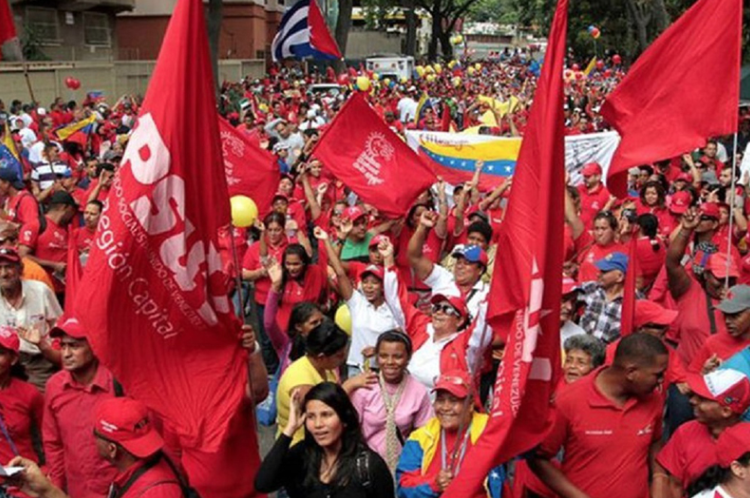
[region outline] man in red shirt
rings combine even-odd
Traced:
[[[107,496],[110,484],[115,477],[117,469],[100,457],[95,440],[90,434],[95,424],[94,413],[101,402],[116,396],[114,378],[110,371],[98,362],[79,322],[74,318],[69,318],[51,331],[50,336],[60,337],[63,370],[52,376],[47,383],[42,431],[45,452],[50,478],[55,485],[66,490],[73,498],[102,498]]]
[[[693,359],[688,370],[692,373],[705,373],[714,369],[719,363],[731,357],[736,353],[750,345],[750,285],[737,285],[729,289],[724,299],[716,307],[723,313],[726,329],[708,337]]]
[[[172,463],[163,453],[164,441],[154,427],[149,418],[147,408],[142,402],[127,398],[112,398],[101,403],[93,416],[93,436],[89,425],[87,435],[81,435],[94,444],[102,461],[111,462],[117,472],[112,481],[112,493],[108,495],[119,498],[181,498],[186,496],[187,484]],[[74,494],[68,494],[51,482],[32,461],[21,457],[17,457],[10,461],[12,465],[21,466],[25,469],[20,478],[21,490],[31,496],[38,496],[42,498],[76,498]]]
[[[31,193],[26,190],[23,182],[14,171],[8,168],[1,168],[0,173],[0,197],[6,197],[4,209],[7,214],[8,220],[20,225],[19,253],[23,258],[34,251],[40,229],[39,208],[37,201]]]
[[[64,278],[67,259],[68,243],[68,226],[73,218],[78,212],[78,205],[72,196],[64,191],[56,191],[49,199],[49,210],[46,216],[46,229],[38,236],[36,253],[30,257],[43,267],[44,267],[52,279],[56,293],[60,298],[65,289]]]
[[[654,487],[653,498],[681,498],[690,484],[703,474],[709,467],[718,464],[715,451],[718,437],[727,428],[740,423],[742,415],[750,406],[750,379],[739,371],[728,369],[720,369],[703,376],[694,374],[687,377],[692,394],[690,399],[697,420],[688,422],[679,427],[656,457],[656,470],[653,475]]]
[[[602,168],[598,163],[594,162],[585,165],[582,169],[583,180],[583,184],[578,187],[581,203],[581,219],[587,229],[592,229],[594,217],[601,211],[606,209],[611,196],[609,192],[601,181],[602,173]]]
[[[668,364],[668,351],[659,338],[646,334],[636,333],[623,338],[618,346],[613,364],[601,368],[570,386],[557,396],[553,428],[528,464],[545,484],[562,498],[649,498],[649,458],[660,448],[663,404],[661,397],[655,390],[661,383]],[[565,450],[561,468],[556,467],[550,460],[556,456],[561,448]]]

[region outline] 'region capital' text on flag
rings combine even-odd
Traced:
[[[280,180],[280,170],[275,158],[272,154],[249,139],[247,135],[240,132],[222,118],[218,116],[222,152],[227,184],[230,196],[243,195],[251,198],[258,208],[259,216],[264,217],[269,211]]]
[[[532,448],[541,442],[547,428],[551,397],[560,373],[560,346],[559,323],[563,258],[563,217],[565,178],[565,156],[563,108],[564,88],[562,79],[566,45],[568,0],[559,0],[551,28],[548,47],[518,160],[507,211],[499,234],[501,251],[495,261],[494,276],[488,298],[488,322],[506,341],[506,353],[498,370],[489,422],[481,436],[467,454],[460,471],[444,493],[443,498],[476,496],[491,469]]]
[[[360,94],[355,94],[348,101],[322,136],[312,155],[322,161],[327,169],[366,202],[388,216],[399,217],[406,213],[416,198],[436,181],[436,176],[430,167],[386,125]]]
[[[738,125],[742,23],[742,0],[699,0],[651,44],[630,69],[627,75],[606,100],[601,109],[601,114],[623,137],[607,176],[607,186],[616,196],[625,197],[627,188],[627,170],[631,167],[673,158],[705,144],[708,137],[736,133]]]
[[[142,400],[163,419],[167,430],[179,436],[181,446],[216,451],[244,395],[247,377],[246,353],[240,346],[240,326],[229,300],[226,279],[217,247],[218,229],[230,223],[229,199],[221,152],[212,75],[202,0],[179,0],[176,4],[140,114],[105,205],[82,280],[77,290],[75,312],[88,334],[96,355],[116,376],[130,396]]]

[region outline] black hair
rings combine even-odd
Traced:
[[[412,222],[412,218],[415,212],[420,206],[424,208],[429,211],[433,209],[430,203],[418,203],[411,206],[409,210],[405,219],[406,224],[411,228],[416,228]],[[429,190],[430,194],[431,197],[431,193]]]
[[[103,209],[104,206],[102,202],[96,199],[90,201],[89,202],[88,200],[87,205],[94,205],[98,207],[100,212],[104,210]]]
[[[268,213],[263,220],[264,225],[267,227],[272,223],[278,224],[282,227],[284,227],[286,223],[286,218],[283,214],[273,211]]]
[[[601,211],[596,214],[594,218],[594,222],[600,219],[606,220],[612,230],[617,230],[619,225],[618,221],[614,214],[610,211]]]
[[[288,323],[287,334],[292,342],[292,346],[289,355],[291,362],[303,356],[306,351],[306,340],[302,335],[297,332],[296,327],[304,323],[316,312],[323,313],[319,306],[314,302],[304,301],[296,304],[292,309]]]
[[[628,361],[634,362],[641,366],[650,366],[654,364],[657,356],[668,355],[668,351],[665,345],[659,338],[645,333],[634,333],[622,338],[616,348],[613,365],[622,367]]]
[[[665,203],[666,197],[666,190],[662,184],[658,181],[647,181],[642,185],[640,192],[640,199],[645,206],[645,193],[648,188],[653,188],[656,190],[658,198],[657,201],[657,206],[663,207]]]
[[[654,215],[650,213],[646,213],[641,215],[637,217],[636,222],[640,228],[644,235],[645,235],[652,240],[656,239],[658,233],[659,225],[658,218]],[[658,249],[658,247],[654,250]]]
[[[311,259],[306,250],[300,243],[293,243],[288,245],[284,251],[281,262],[283,271],[282,282],[282,288],[285,288],[287,282],[291,278],[286,269],[285,263],[286,263],[288,257],[295,255],[299,257],[302,263],[303,268],[299,278],[303,281],[307,270],[311,263]]]
[[[718,465],[714,465],[705,470],[702,474],[690,483],[687,488],[687,496],[694,496],[707,489],[711,489],[720,484],[728,482],[732,474],[730,467],[721,467]],[[747,452],[735,460],[746,468],[750,463],[750,452]]]
[[[491,242],[493,234],[493,230],[490,224],[482,220],[478,220],[473,222],[469,225],[467,230],[467,234],[472,233],[479,233],[484,237],[488,244]]]
[[[105,171],[113,172],[115,171],[115,167],[113,164],[109,163],[98,163],[96,169],[96,175],[97,177],[101,175],[102,171],[107,170]]]
[[[404,344],[408,357],[411,358],[413,350],[412,342],[408,335],[397,329],[394,329],[381,333],[378,337],[375,347],[376,353],[383,342],[396,343]]]
[[[328,484],[335,488],[346,487],[352,478],[356,479],[359,474],[356,469],[358,456],[363,452],[369,452],[362,436],[358,413],[343,388],[337,384],[330,382],[323,382],[314,386],[306,395],[304,399],[304,409],[312,401],[318,401],[333,409],[340,420],[343,428],[341,435],[341,447],[336,462],[336,469],[332,481]],[[312,434],[305,430],[304,444],[305,448],[303,487],[309,490],[320,486],[320,471],[324,450],[317,443]]]
[[[332,356],[348,345],[349,336],[337,325],[329,318],[326,318],[317,326],[311,330],[306,339],[306,352],[312,355]]]

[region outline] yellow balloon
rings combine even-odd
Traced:
[[[456,39],[455,44],[461,44],[463,41],[463,36],[459,34],[460,35],[457,35],[455,39]]]
[[[434,72],[434,68],[431,66],[426,66],[425,69],[425,71],[429,74],[433,73]]]
[[[379,79],[379,75],[377,73],[373,73],[372,78],[373,81],[378,81]]]
[[[404,84],[408,82],[408,78],[405,76],[404,76],[400,78],[400,83]]]
[[[435,64],[434,67],[436,73],[439,74],[442,72],[442,66],[439,64]]]
[[[232,223],[235,227],[244,228],[254,225],[253,224],[258,215],[258,209],[254,201],[249,197],[241,195],[230,197]]]
[[[457,76],[455,76],[452,81],[454,87],[459,87],[461,84],[461,78]]]
[[[350,311],[346,304],[342,304],[337,310],[335,314],[335,323],[351,337],[352,331],[352,321]]]
[[[387,86],[389,85],[391,80],[388,78],[384,78],[383,83],[386,87]]]
[[[467,71],[470,76],[473,75],[474,75],[475,71],[474,67],[469,67],[467,70]]]
[[[371,82],[370,81],[366,76],[359,76],[356,80],[356,85],[359,90],[365,92],[369,90]]]
[[[432,83],[435,81],[436,77],[434,74],[428,74],[426,78],[426,80],[428,83]]]
[[[481,71],[482,67],[483,66],[479,63],[477,63],[475,64],[475,68],[477,71]]]

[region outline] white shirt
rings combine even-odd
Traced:
[[[355,290],[347,302],[352,320],[352,330],[351,343],[347,361],[347,365],[361,367],[363,363],[363,358],[361,352],[365,347],[374,347],[380,334],[397,327],[396,321],[390,308],[385,302],[376,308],[360,292]]]
[[[705,490],[693,496],[692,498],[735,498],[725,491],[721,486],[722,485],[718,485],[714,488],[709,490]]]
[[[63,312],[52,290],[44,283],[33,280],[22,280],[22,299],[18,308],[14,308],[4,297],[0,296],[0,324],[14,328],[19,327],[31,328],[35,327],[40,330],[42,336],[46,336],[49,332],[50,327]],[[20,351],[32,354],[41,354],[40,350],[33,344],[21,339]]]
[[[22,144],[25,148],[29,147],[37,141],[37,137],[33,130],[29,128],[24,128],[19,131],[19,135],[21,139]]]
[[[418,106],[418,103],[410,97],[404,97],[397,103],[397,110],[399,113],[399,118],[402,123],[405,123],[414,120]]]
[[[441,294],[447,296],[454,296],[461,297],[461,293],[455,282],[455,278],[452,272],[439,265],[435,264],[431,273],[423,280],[424,284],[431,288],[431,295]],[[470,314],[473,320],[478,316],[482,306],[486,307],[486,299],[489,292],[489,285],[480,279],[475,284],[471,290],[467,295],[465,301]]]
[[[427,326],[427,332],[429,339],[418,349],[413,354],[408,366],[409,373],[430,391],[434,386],[434,379],[440,375],[440,363],[441,353],[445,346],[458,335],[457,333],[446,337],[436,343],[433,339],[434,335],[434,329],[431,324]]]

